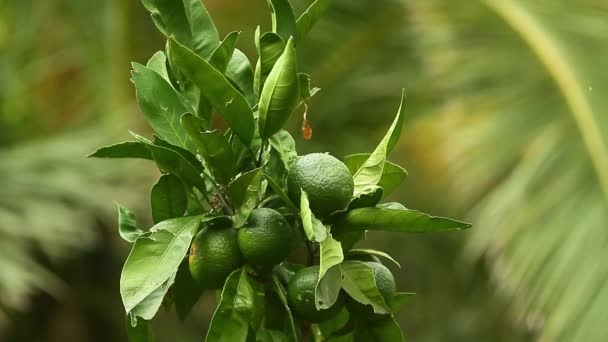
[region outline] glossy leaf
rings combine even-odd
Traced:
[[[171,85],[171,82],[169,77],[166,62],[167,64],[167,59],[165,53],[162,51],[158,51],[147,61],[146,67],[158,73],[164,79]]]
[[[208,58],[220,43],[218,32],[210,16],[200,0],[142,0],[144,5],[151,13],[154,21],[159,30],[165,34],[168,38],[173,37],[182,44],[190,48],[204,58]]]
[[[140,142],[132,142],[130,141],[107,146],[103,147],[92,153],[86,157],[103,158],[129,158],[140,159],[153,160],[152,156],[150,152],[145,145]]]
[[[193,279],[190,272],[188,260],[184,259],[180,265],[176,275],[174,284],[172,288],[173,300],[176,312],[180,320],[183,322],[199,299],[203,291],[199,284]]]
[[[144,143],[151,153],[160,170],[164,172],[173,174],[180,178],[184,183],[195,187],[200,191],[204,193],[206,192],[206,186],[203,180],[200,176],[200,172],[198,168],[194,166],[181,154],[171,149],[153,144],[151,141],[134,133],[132,133],[136,139]]]
[[[314,25],[323,14],[329,7],[334,0],[317,0],[308,7],[308,8],[297,20],[297,40],[300,41],[307,35]]]
[[[161,176],[158,182],[153,187],[151,191],[151,199],[152,215],[154,223],[158,223],[170,219],[183,216],[187,206],[187,198],[183,183],[180,180],[176,175],[166,174]]]
[[[219,71],[223,73],[226,71],[229,62],[232,58],[238,40],[240,35],[240,31],[234,31],[229,33],[226,37],[221,43],[215,50],[212,54],[210,60],[211,65],[215,67]]]
[[[129,342],[154,342],[154,339],[151,327],[151,322],[128,315],[127,314],[126,319],[127,334]]]
[[[339,242],[328,236],[321,245],[321,262],[318,281],[315,290],[315,303],[318,310],[331,308],[336,303],[342,286],[342,277],[340,269],[338,266],[343,260],[342,248]],[[322,246],[326,244],[326,248]]]
[[[262,285],[258,283],[247,274],[246,270],[243,268],[235,271],[227,278],[222,291],[220,301],[213,316],[206,338],[208,342],[219,341],[246,341],[250,322],[257,320],[259,315],[259,311],[263,308],[261,297],[264,293]]]
[[[187,105],[183,96],[179,93],[158,73],[140,64],[133,63],[133,67],[132,78],[136,88],[136,94],[139,105],[147,121],[154,130],[165,140],[171,144],[185,148],[191,151],[193,150],[193,146],[187,135],[185,130],[180,126],[179,121],[181,115],[187,112],[192,112],[192,108]]]
[[[300,93],[300,102],[308,99],[316,94],[317,92],[321,90],[321,89],[316,87],[312,88],[311,87],[311,82],[310,75],[309,75],[305,73],[299,73],[298,76],[299,87]]]
[[[223,184],[227,184],[234,174],[235,162],[235,157],[232,148],[229,143],[227,137],[218,131],[211,131],[203,132],[199,119],[188,113],[182,116],[181,121],[182,126],[185,128],[198,151],[205,161],[207,166],[211,169],[215,179]]]
[[[280,130],[269,139],[271,145],[279,154],[284,165],[286,170],[290,169],[292,164],[297,158],[296,144],[292,136],[288,132],[284,130]]]
[[[379,203],[382,198],[384,193],[383,188],[379,186],[373,185],[374,186],[369,186],[363,190],[361,192],[358,196],[352,199],[348,206],[348,211],[355,209],[367,207],[374,207]]]
[[[377,185],[384,189],[383,197],[390,195],[405,179],[408,174],[405,169],[398,165],[385,160],[385,161],[381,177]],[[361,167],[362,167],[369,158],[371,154],[355,154],[344,157],[344,162],[354,176]]]
[[[254,124],[253,113],[246,100],[242,94],[225,78],[223,74],[205,60],[174,40],[170,38],[169,45],[173,60],[179,70],[195,84],[198,86],[204,96],[220,114],[229,126],[241,140],[245,145],[249,145],[252,141],[254,130]]]
[[[297,207],[291,200],[277,181],[273,179],[270,175],[266,174],[264,174],[265,178],[268,182],[268,184],[271,188],[275,194],[277,194],[292,211],[296,213],[300,211]]]
[[[191,216],[173,219],[162,222],[151,228],[149,232],[139,237],[135,242],[122,271],[120,283],[120,292],[126,312],[129,312],[170,278],[176,272],[178,267],[188,250],[191,241],[198,230],[201,220],[201,216]]]
[[[259,96],[269,74],[278,60],[285,50],[285,43],[281,37],[277,34],[272,32],[267,32],[260,36],[260,28],[258,27],[255,33],[255,41],[259,57],[254,76],[254,90],[256,95]]]
[[[276,294],[279,298],[282,304],[286,314],[288,322],[288,330],[287,334],[291,342],[298,342],[298,334],[296,328],[294,319],[285,294],[285,290],[283,286],[280,282],[276,275],[273,275],[272,280],[272,288]]]
[[[191,165],[200,173],[204,172],[204,167],[202,163],[197,159],[194,153],[187,150],[178,146],[173,145],[163,140],[157,136],[154,136],[153,143],[154,145],[166,148],[171,150],[179,154],[183,158]]]
[[[304,231],[309,241],[323,242],[326,239],[327,235],[326,227],[324,226],[322,222],[315,217],[310,208],[309,203],[308,196],[304,190],[301,190],[301,197],[300,206],[301,218],[303,226]]]
[[[130,314],[136,317],[140,317],[145,320],[152,320],[155,316],[162,304],[165,296],[170,288],[173,284],[175,278],[175,274],[172,274],[166,282],[156,289],[151,293],[131,310]]]
[[[125,241],[133,243],[144,231],[138,228],[135,217],[133,212],[126,208],[116,204],[118,211],[118,222],[119,234]]]
[[[372,268],[363,262],[355,261],[347,261],[340,264],[340,266],[342,273],[342,285],[344,290],[354,299],[362,304],[371,305],[375,313],[380,314],[386,314],[390,313],[390,309],[385,302],[376,285],[374,276],[374,272]]]
[[[353,337],[355,341],[365,341],[388,342],[400,342],[405,341],[403,334],[400,327],[392,316],[388,316],[380,320],[358,325],[353,333]]]
[[[258,198],[262,183],[262,168],[258,168],[240,175],[233,181],[229,184],[228,191],[232,204],[236,211],[233,219],[235,228],[238,228],[244,225],[248,218],[250,213],[256,206],[258,202]]]
[[[280,36],[286,41],[293,37],[295,38],[296,32],[296,19],[291,6],[288,0],[267,0],[271,10],[272,18],[272,30]]]
[[[342,227],[335,227],[341,229],[335,229],[333,233],[335,239],[341,242],[344,251],[348,251],[359,241],[364,240],[366,236],[366,230],[354,231],[348,231]]]
[[[401,266],[396,260],[386,253],[384,252],[372,249],[351,249],[348,253],[349,256],[366,255],[371,255],[383,258],[390,261],[394,264],[400,268],[401,268]]]
[[[290,39],[287,44],[283,53],[277,61],[272,69],[265,82],[260,95],[259,110],[259,131],[262,139],[267,139],[279,131],[284,125],[293,111],[295,110],[298,104],[299,94],[299,84],[298,80],[296,51],[294,44],[294,39]]]
[[[404,108],[405,92],[403,92],[400,107],[394,121],[393,122],[385,136],[375,150],[353,176],[355,186],[354,195],[355,197],[370,186],[377,185],[381,179],[383,174],[385,162],[388,154],[393,148],[399,138],[403,121]]]
[[[353,210],[347,213],[339,223],[340,231],[375,230],[416,233],[445,231],[448,230],[471,228],[470,224],[463,222],[441,217],[437,217],[428,215],[415,210],[405,209],[395,209],[377,208],[362,208]]]
[[[226,77],[233,82],[237,86],[239,91],[244,95],[251,108],[257,103],[257,99],[253,89],[254,77],[254,73],[250,61],[244,53],[238,49],[235,49],[226,69]]]

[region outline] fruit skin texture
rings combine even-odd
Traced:
[[[319,266],[311,266],[300,270],[290,279],[288,286],[288,299],[290,306],[299,317],[313,323],[318,323],[330,319],[340,311],[343,306],[342,297],[338,297],[338,301],[329,309],[317,310],[315,304],[315,288],[319,272]]]
[[[205,289],[217,289],[222,287],[226,278],[230,275],[230,273],[244,264],[244,259],[238,247],[237,234],[233,228],[209,228],[198,233],[191,246],[189,260],[189,266],[192,277]]]
[[[239,229],[237,235],[239,248],[248,263],[259,266],[271,266],[279,263],[287,257],[291,250],[295,237],[295,232],[283,216],[274,209],[266,208],[259,208],[252,211],[245,226]]]
[[[396,285],[394,277],[388,268],[382,264],[377,262],[364,262],[373,269],[377,288],[389,308],[391,307],[396,293]],[[380,314],[375,314],[371,305],[365,305],[349,297],[347,304],[349,311],[358,317],[368,321],[375,321],[386,317],[386,315]]]
[[[354,190],[354,183],[349,170],[346,165],[336,158],[330,155],[321,153],[312,153],[298,158],[291,168],[288,175],[288,191],[290,199],[296,204],[300,203],[301,188],[307,193],[312,211],[317,217],[324,217],[335,211],[341,210],[345,208],[351,200]]]

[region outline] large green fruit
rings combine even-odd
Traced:
[[[216,289],[222,287],[226,278],[236,269],[240,267],[244,264],[244,259],[238,247],[237,234],[233,228],[209,228],[200,232],[195,238],[191,246],[189,258],[189,266],[192,276],[203,288],[210,289]]]
[[[394,277],[388,268],[380,263],[376,262],[364,262],[373,269],[376,285],[379,292],[383,297],[385,302],[389,308],[391,307],[396,293],[396,285]],[[381,315],[375,314],[371,305],[364,305],[349,297],[347,304],[349,311],[360,318],[372,321],[386,317],[385,315]]]
[[[283,216],[274,209],[266,208],[259,208],[252,211],[245,226],[238,230],[238,246],[248,263],[259,266],[271,266],[279,263],[287,257],[291,250],[294,243],[295,236],[295,232]]]
[[[329,309],[317,310],[315,303],[315,289],[319,272],[319,266],[310,266],[302,269],[296,272],[289,282],[288,287],[288,299],[290,306],[295,312],[298,317],[314,323],[322,322],[331,318],[337,314],[344,305],[341,297],[339,297],[337,302]]]
[[[352,177],[346,165],[331,155],[320,153],[312,153],[298,158],[291,168],[288,175],[288,192],[290,197],[294,203],[300,203],[301,188],[307,193],[312,211],[317,217],[324,217],[336,211],[346,208],[352,197],[354,190],[354,185]]]

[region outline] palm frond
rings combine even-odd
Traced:
[[[571,4],[565,2],[489,0],[456,5],[434,0],[420,6],[412,5],[423,16],[417,28],[422,36],[439,38],[420,45],[421,53],[430,55],[429,74],[444,85],[440,90],[445,101],[435,108],[441,108],[420,123],[418,129],[436,132],[430,137],[417,137],[435,142],[431,152],[445,162],[443,175],[455,189],[456,199],[466,207],[474,206],[472,217],[477,228],[473,231],[469,246],[472,257],[486,256],[493,265],[493,273],[497,285],[514,299],[513,311],[522,321],[537,327],[540,341],[596,341],[608,338],[608,328],[602,323],[608,308],[608,264],[605,260],[608,250],[608,149],[608,121],[605,114],[608,98],[599,93],[608,86],[608,73],[599,60],[608,53],[606,43],[608,9],[604,3],[590,0]]]

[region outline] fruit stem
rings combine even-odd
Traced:
[[[203,171],[203,174],[207,177],[208,177],[211,182],[217,193],[217,197],[220,201],[222,203],[223,207],[225,213],[231,216],[234,214],[233,210],[224,197],[222,193],[219,185],[215,180],[214,178],[209,175],[206,171]]]

